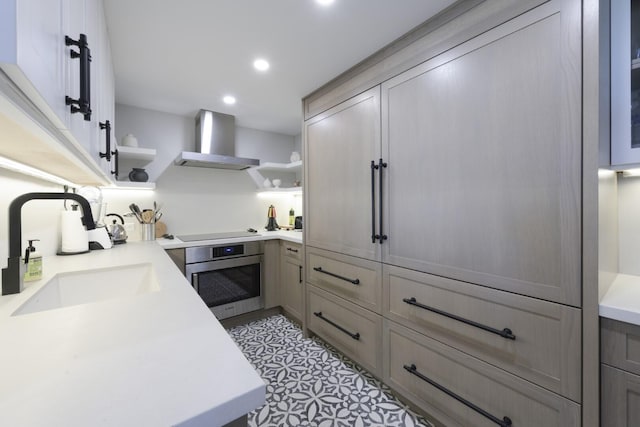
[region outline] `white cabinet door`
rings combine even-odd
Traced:
[[[98,151],[103,154],[96,159],[99,163],[102,170],[111,178],[111,161],[107,160],[107,151],[115,151],[114,115],[115,111],[114,90],[114,79],[110,47],[103,7],[103,0],[90,0],[91,9],[90,13],[95,14],[98,30],[93,63],[95,71],[96,92],[95,99],[96,99],[94,132]],[[107,147],[107,131],[106,124],[108,120],[110,126],[109,147]]]
[[[581,43],[579,2],[562,1],[521,16],[383,84],[382,89],[382,134],[384,158],[388,161],[385,188],[388,244],[383,245],[383,262],[557,302],[581,306]],[[560,4],[559,12],[550,6]]]
[[[82,113],[73,113],[68,108],[66,118],[66,130],[69,137],[74,140],[84,148],[89,158],[97,163],[96,159],[98,154],[97,143],[94,133],[95,127],[93,110],[95,110],[95,65],[92,58],[96,53],[96,24],[95,19],[91,19],[91,2],[83,0],[64,0],[65,34],[73,40],[78,40],[81,34],[87,35],[87,45],[91,51],[92,61],[89,66],[90,90],[90,95],[92,114],[90,120],[86,120]],[[65,61],[67,72],[67,96],[79,100],[81,95],[80,89],[81,79],[79,58],[71,58],[71,51],[79,52],[78,46],[66,46],[65,53]]]
[[[55,126],[62,126],[66,112],[66,106],[64,102],[66,82],[62,60],[64,50],[63,13],[63,0],[12,0],[2,2],[2,17],[0,17],[0,66],[11,79],[31,100],[42,112],[48,113]]]
[[[305,123],[305,195],[306,199],[305,216],[305,239],[307,245],[373,260],[380,260],[380,244],[372,239],[373,228],[377,223],[377,201],[372,200],[372,190],[377,191],[377,177],[373,183],[376,188],[372,188],[371,161],[378,162],[380,157],[380,129],[379,86],[340,104]],[[375,209],[375,218],[371,208]]]

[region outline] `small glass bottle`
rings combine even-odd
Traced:
[[[294,226],[295,218],[295,213],[293,208],[291,208],[289,212],[289,226]]]

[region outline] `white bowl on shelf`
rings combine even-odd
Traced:
[[[272,180],[272,183],[275,188],[279,188],[281,184],[281,180],[279,179],[276,179]]]

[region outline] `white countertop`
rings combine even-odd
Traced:
[[[226,424],[263,404],[265,400],[265,384],[220,324],[159,245],[154,242],[137,242],[80,255],[44,257],[44,279],[27,284],[23,293],[0,297],[0,424],[6,426],[216,426]],[[151,262],[161,288],[154,292],[15,316],[11,314],[57,273]]]
[[[158,239],[157,242],[165,249],[170,249],[219,244],[225,244],[241,242],[260,241],[278,239],[292,242],[302,244],[303,233],[300,231],[293,231],[280,230],[276,231],[259,231],[253,236],[234,238],[230,238],[184,242],[176,237],[173,239]]]
[[[618,274],[607,292],[602,298],[600,302],[599,311],[600,316],[633,324],[640,325],[640,277],[631,275],[622,274]]]

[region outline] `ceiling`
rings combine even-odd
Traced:
[[[302,116],[301,99],[322,85],[450,5],[455,0],[336,0],[331,6],[322,6],[314,0],[104,0],[115,73],[116,102],[139,107],[193,117],[202,108],[234,115],[238,126],[293,135],[300,134]],[[272,66],[265,72],[257,72],[251,64],[258,56],[267,59]],[[222,102],[222,97],[229,94],[237,98],[237,104],[229,106]]]

